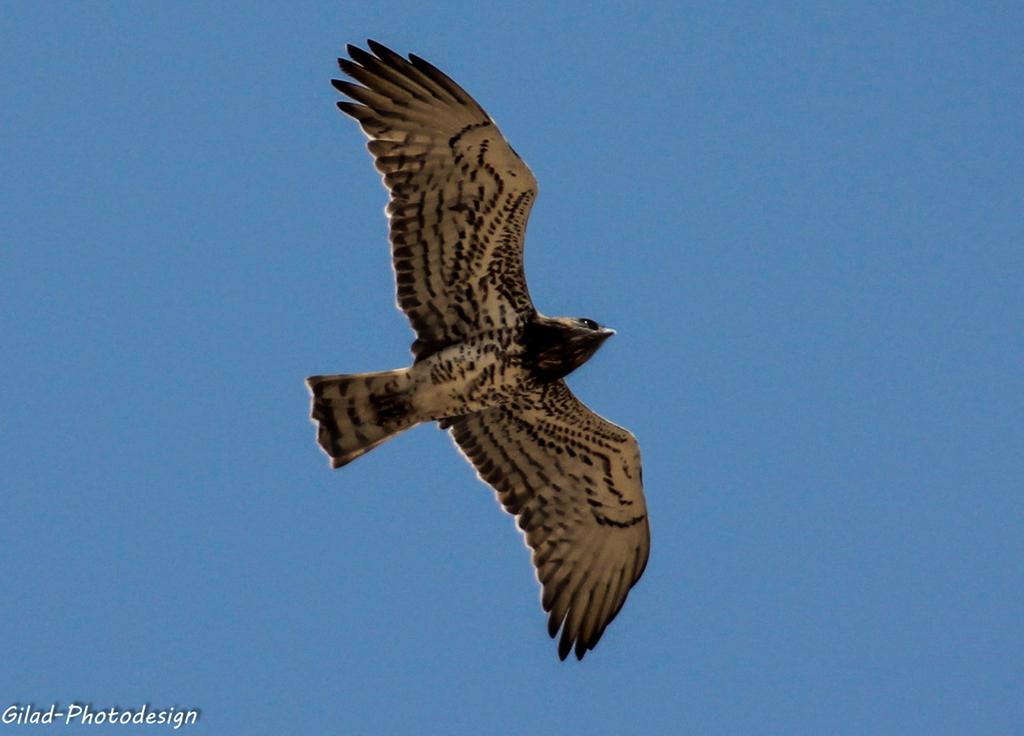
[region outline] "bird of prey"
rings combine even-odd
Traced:
[[[411,53],[407,59],[371,39],[368,51],[348,45],[349,59],[339,59],[340,69],[360,85],[333,79],[334,87],[353,101],[337,102],[339,109],[359,122],[390,197],[387,209],[398,304],[416,333],[411,367],[376,373],[308,377],[319,443],[337,469],[399,433],[421,423],[437,421],[516,520],[531,551],[552,638],[561,630],[558,653],[563,661],[572,649],[579,660],[595,646],[644,570],[649,555],[649,529],[638,445],[633,434],[597,415],[575,397],[562,379],[592,356],[614,331],[586,318],[546,317],[535,308],[527,289],[523,267],[524,231],[538,189],[533,174],[503,137],[493,120],[469,94],[436,67]]]

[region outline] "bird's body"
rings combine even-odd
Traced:
[[[342,467],[397,434],[423,422],[438,421],[517,520],[532,550],[552,637],[562,628],[559,654],[563,659],[574,646],[578,658],[596,643],[647,564],[649,536],[638,449],[632,434],[594,414],[575,398],[562,379],[589,359],[613,331],[589,319],[545,317],[535,309],[526,288],[522,258],[526,221],[537,190],[534,177],[479,105],[443,73],[414,55],[407,60],[371,40],[373,55],[350,45],[351,60],[339,60],[342,70],[366,86],[335,81],[335,87],[361,104],[339,103],[341,110],[358,120],[370,139],[369,148],[391,194],[388,210],[399,305],[416,330],[412,366],[387,372],[309,377],[319,442],[335,467]]]
[[[562,378],[584,362],[612,332],[606,328],[591,329],[570,320],[535,316],[521,325],[485,331],[429,353],[422,353],[409,368],[377,373],[336,376],[314,376],[307,379],[314,395],[314,416],[321,428],[319,440],[337,469],[380,444],[379,430],[390,430],[383,440],[424,421],[447,420],[502,405],[518,396],[540,389],[545,383]],[[353,431],[346,432],[331,418],[340,412],[349,420]],[[372,426],[377,429],[366,442],[360,444],[358,434]]]

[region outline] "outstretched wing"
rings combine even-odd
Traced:
[[[481,479],[492,486],[504,508],[516,517],[524,533],[542,589],[542,606],[549,614],[548,632],[553,638],[561,627],[559,655],[563,660],[574,647],[577,659],[594,647],[622,606],[632,585],[640,578],[649,556],[649,532],[638,445],[632,434],[600,417],[577,400],[563,381],[556,381],[505,405],[443,422],[468,460],[475,466]]]
[[[387,208],[399,307],[406,313],[417,336],[412,353],[421,358],[454,341],[492,328],[515,325],[534,312],[523,274],[523,237],[538,186],[530,170],[505,140],[486,112],[458,85],[429,63],[411,54],[407,60],[375,41],[368,42],[373,55],[355,46],[347,46],[351,60],[339,59],[341,70],[364,86],[333,80],[337,89],[357,102],[338,102],[340,109],[357,120],[370,139],[368,147],[391,195]]]

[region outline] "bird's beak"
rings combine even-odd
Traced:
[[[607,327],[601,327],[600,333],[604,340],[611,336],[616,334],[616,331],[614,329]]]

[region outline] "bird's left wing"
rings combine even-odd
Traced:
[[[510,147],[490,117],[470,95],[437,68],[412,54],[407,60],[379,43],[368,41],[371,53],[349,45],[351,60],[339,59],[340,69],[364,86],[334,79],[333,86],[356,102],[338,102],[339,109],[356,119],[370,139],[368,147],[391,195],[387,208],[399,307],[406,313],[417,336],[412,352],[420,359],[443,346],[475,334],[524,322],[534,311],[523,274],[523,242],[528,215],[537,194],[537,184],[529,168]]]
[[[464,455],[475,466],[481,479],[493,487],[504,508],[517,517],[518,526],[523,531],[542,587],[542,607],[549,612],[549,633],[553,638],[561,627],[559,655],[563,660],[574,647],[577,659],[595,646],[605,629],[619,611],[629,591],[643,573],[649,554],[649,532],[638,444],[631,433],[599,416],[577,400],[561,379],[521,396],[502,406],[443,421]]]

